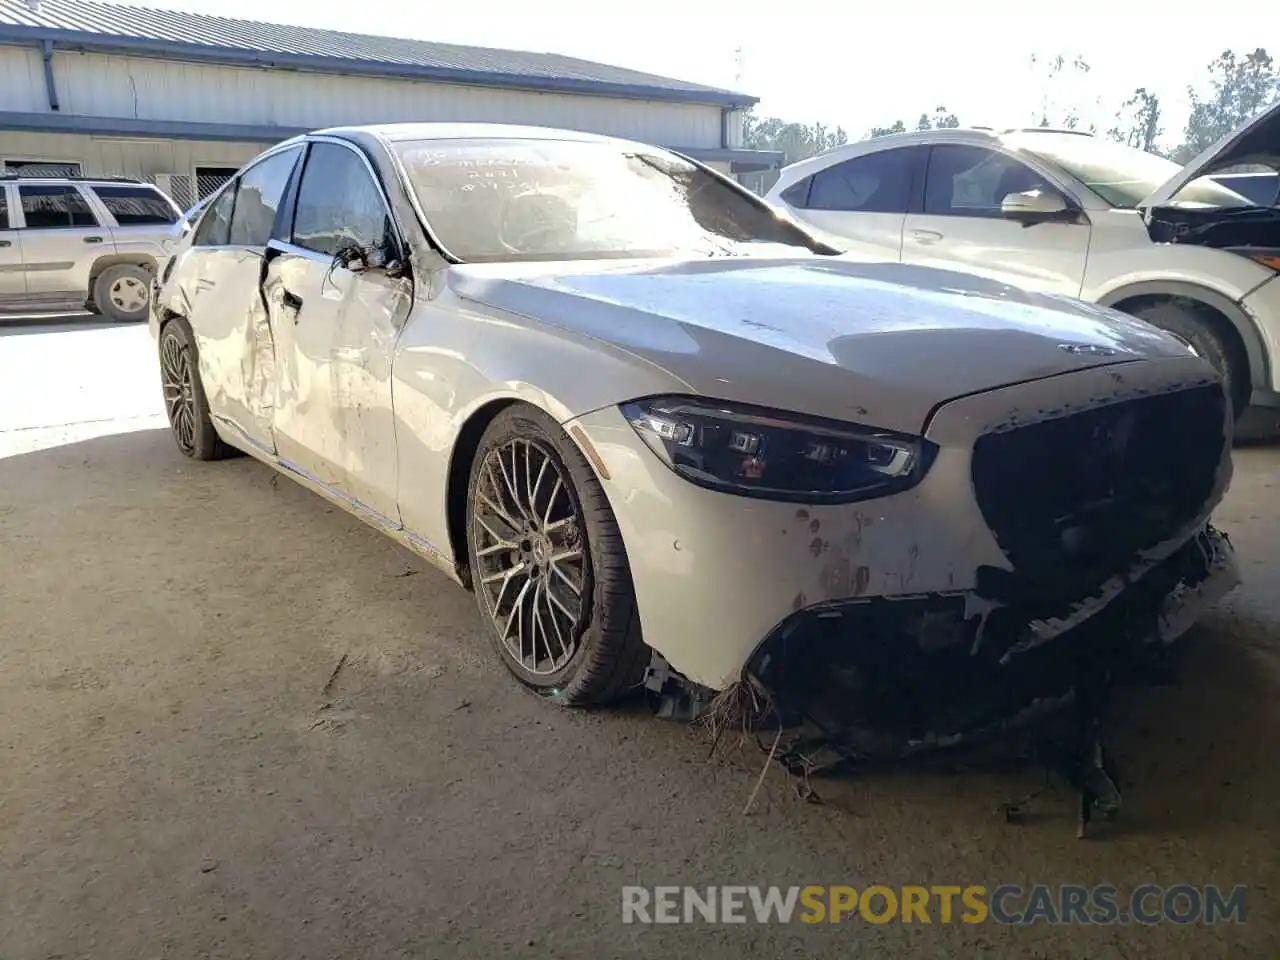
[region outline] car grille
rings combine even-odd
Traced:
[[[1069,595],[1098,583],[1131,565],[1135,552],[1159,544],[1197,516],[1214,490],[1224,441],[1225,395],[1218,385],[1129,400],[979,438],[973,451],[972,476],[978,506],[1020,583],[1037,585],[1036,594]]]

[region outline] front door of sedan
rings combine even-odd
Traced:
[[[211,415],[234,427],[236,431],[267,453],[273,452],[273,420],[275,347],[260,286],[265,255],[285,189],[302,150],[299,145],[259,159],[226,188],[201,223],[192,245],[198,256],[198,274],[193,279],[191,324],[196,338],[201,371]]]
[[[966,272],[1035,291],[1078,296],[1081,290],[1092,229],[1083,213],[1074,219],[1029,223],[1003,217],[1000,204],[1006,195],[1037,189],[1059,193],[1070,208],[1079,206],[1040,173],[1005,153],[978,146],[949,144],[932,146],[928,163],[922,212],[906,216],[902,252],[903,262]]]
[[[274,434],[280,457],[393,524],[399,525],[397,453],[393,413],[391,367],[398,335],[411,306],[412,289],[407,281],[394,278],[380,266],[402,248],[386,201],[369,164],[353,145],[320,139],[310,145],[298,186],[291,233],[275,245],[262,286],[276,336],[277,367]],[[361,250],[366,263],[352,263],[345,252]]]
[[[827,167],[783,192],[780,197],[791,208],[794,215],[832,245],[849,254],[880,260],[897,261],[901,255],[904,221],[923,172],[927,147],[909,146],[858,156]]]

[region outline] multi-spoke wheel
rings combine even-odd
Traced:
[[[468,496],[467,531],[473,586],[497,649],[508,668],[527,685],[570,706],[616,698],[640,683],[649,654],[640,637],[633,589],[620,534],[598,479],[576,446],[549,417],[522,405],[506,409],[488,426],[473,462]]]
[[[118,264],[103,271],[96,280],[93,287],[93,302],[101,313],[110,319],[123,322],[146,320],[150,298],[150,286],[152,275],[141,267],[129,264]]]
[[[193,337],[186,321],[178,317],[166,324],[160,335],[159,354],[162,387],[166,411],[173,436],[181,452],[188,457],[201,460],[221,459],[235,452],[219,438],[213,426],[198,371]]]

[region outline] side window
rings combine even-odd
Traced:
[[[813,176],[807,204],[808,209],[873,213],[906,213],[911,206],[912,187],[920,156],[919,150],[910,147],[883,151],[847,160],[820,171]]]
[[[290,175],[300,153],[300,148],[294,148],[259,161],[242,173],[230,227],[230,245],[265,246],[270,239],[277,212]]]
[[[158,190],[145,187],[119,186],[94,186],[91,188],[119,225],[173,224],[179,216],[174,208]]]
[[[1007,195],[1037,189],[1059,192],[1035,171],[1007,155],[981,147],[958,145],[935,146],[931,152],[927,174],[924,208],[925,214],[971,217],[999,217],[1002,199]]]
[[[391,233],[391,224],[385,203],[364,162],[353,150],[333,144],[320,142],[312,145],[304,168],[297,199],[292,242],[302,248],[330,256],[352,246],[382,247]]]
[[[802,209],[807,207],[812,177],[801,180],[782,191],[780,195],[781,199],[794,208]]]
[[[19,185],[19,191],[27,229],[42,229],[97,226],[96,220],[85,199],[75,187],[70,185]]]
[[[7,191],[2,183],[0,183],[0,230],[6,230],[10,228],[10,223],[8,211]]]
[[[223,191],[211,205],[202,217],[193,239],[193,246],[223,246],[229,243],[230,224],[236,195],[236,184],[233,180]]]

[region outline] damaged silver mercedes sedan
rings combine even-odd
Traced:
[[[206,205],[161,277],[152,320],[172,431],[182,454],[205,461],[243,450],[364,519],[474,591],[498,657],[522,683],[562,705],[603,703],[646,684],[702,698],[744,683],[835,725],[870,716],[911,741],[947,738],[1067,694],[1078,671],[1127,649],[1169,643],[1238,582],[1231,546],[1208,522],[1229,483],[1232,421],[1220,376],[1180,340],[1116,311],[946,271],[842,258],[737,184],[701,165],[658,148],[585,134],[516,127],[424,124],[332,129],[284,142],[256,159]]]

